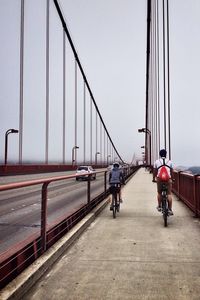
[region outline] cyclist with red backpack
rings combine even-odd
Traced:
[[[173,215],[172,206],[172,193],[171,195],[172,187],[172,169],[173,169],[171,160],[166,160],[167,152],[165,149],[161,149],[159,153],[160,155],[160,159],[156,160],[154,164],[153,177],[153,182],[155,182],[155,177],[156,179],[157,185],[157,189],[158,195],[157,193],[158,204],[157,209],[159,212],[162,211],[161,202],[162,185],[164,181],[167,188],[168,201],[169,211],[169,215]]]

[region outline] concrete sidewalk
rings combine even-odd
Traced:
[[[151,182],[152,176],[141,168],[124,188],[122,193],[124,202],[116,219],[112,219],[112,214],[108,206],[103,211],[73,245],[23,298],[27,300],[87,299],[147,299],[171,300],[186,299],[200,299],[200,224],[198,219],[194,219],[191,212],[180,202],[174,198],[174,216],[169,218],[169,226],[165,229],[161,214],[156,211],[156,185]]]

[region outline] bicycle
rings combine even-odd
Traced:
[[[113,184],[115,185],[111,185],[110,190],[110,191],[112,195],[112,200],[111,205],[113,214],[113,218],[116,218],[116,213],[120,211],[120,204],[119,193],[121,185],[119,184]]]
[[[166,228],[168,224],[167,223],[167,219],[169,215],[168,204],[168,192],[167,194],[168,190],[167,185],[164,183],[162,183],[161,193],[161,197],[162,211],[164,221],[164,225]]]

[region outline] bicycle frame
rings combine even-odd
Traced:
[[[112,186],[112,193],[111,191],[112,197],[112,204],[111,204],[113,208],[112,213],[113,211],[113,218],[116,218],[116,212],[119,212],[120,208],[119,193],[120,185],[118,184],[116,184]]]

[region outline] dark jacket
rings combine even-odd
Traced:
[[[109,176],[109,183],[111,184],[115,184],[119,183],[124,184],[125,182],[124,176],[122,170],[121,170],[118,168],[113,168],[110,173]]]

